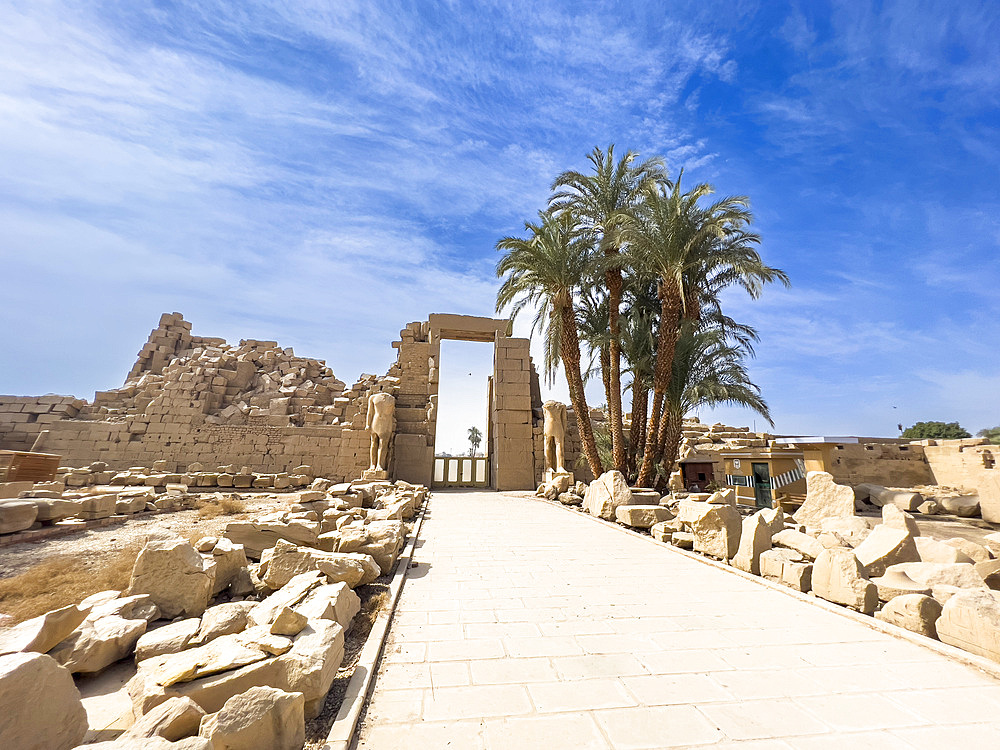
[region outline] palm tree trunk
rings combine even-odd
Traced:
[[[604,472],[597,449],[585,395],[581,369],[581,356],[575,316],[571,305],[567,305],[560,310],[553,309],[553,314],[561,314],[561,353],[572,405],[576,414],[580,437],[592,474],[595,479]]]
[[[664,439],[660,449],[664,471],[664,481],[668,481],[670,474],[674,469],[683,428],[683,417],[672,405],[668,405],[665,422]]]
[[[607,344],[600,348],[599,355],[602,379],[606,396],[606,403],[610,403],[611,396],[610,361],[610,350]]]
[[[642,453],[645,440],[649,390],[647,386],[641,385],[637,379],[632,385],[632,419],[630,429],[630,449],[628,453],[628,460],[629,478],[634,477],[637,469],[637,459]]]
[[[614,468],[623,473],[627,470],[624,438],[621,387],[621,352],[619,332],[620,309],[623,285],[621,270],[616,267],[606,271],[606,281],[608,292],[609,316],[609,346],[610,374],[608,386],[608,405]],[[605,253],[610,255],[618,251],[611,251]]]
[[[657,351],[653,382],[653,405],[648,427],[642,462],[636,486],[645,487],[650,486],[658,459],[659,439],[664,398],[672,375],[673,359],[679,332],[681,305],[678,292],[667,281],[663,286],[665,291],[661,292],[661,312],[658,331]]]

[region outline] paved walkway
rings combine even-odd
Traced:
[[[1000,743],[1000,681],[955,660],[637,537],[541,502],[493,493],[436,493],[433,497],[399,605],[358,748],[554,749],[691,747],[709,745],[743,750],[837,748],[862,749],[997,747]]]

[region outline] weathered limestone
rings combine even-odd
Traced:
[[[564,463],[564,449],[567,421],[567,408],[565,404],[550,399],[543,404],[543,433],[545,464],[545,468],[555,474],[567,475]],[[569,486],[561,488],[560,492],[565,492]]]
[[[307,625],[308,617],[289,607],[285,607],[278,614],[270,625],[269,632],[274,635],[293,636],[298,634]]]
[[[193,646],[203,645],[221,636],[239,633],[246,629],[248,622],[248,613],[257,603],[252,601],[245,602],[232,602],[224,603],[207,608],[200,621],[200,626],[197,634],[188,643]]]
[[[280,538],[298,545],[317,547],[321,524],[307,521],[283,521],[280,515],[275,518],[269,517],[261,518],[254,522],[238,521],[227,524],[224,536],[237,544],[243,545],[247,556],[258,559],[264,550],[274,546]]]
[[[378,564],[370,554],[341,552],[333,553],[317,553],[311,552],[310,554],[318,570],[324,573],[330,583],[345,582],[351,589],[371,583],[382,574]]]
[[[976,571],[974,565],[970,563],[944,564],[921,562],[913,562],[893,565],[886,572],[902,571],[919,584],[935,587],[942,584],[962,588],[969,588],[982,589],[986,588],[982,579]]]
[[[920,530],[913,516],[894,505],[885,505],[882,509],[882,524],[889,527],[901,529],[914,538],[922,536]]]
[[[738,553],[742,523],[741,514],[731,505],[711,505],[704,503],[691,505],[700,507],[689,511],[691,519],[688,523],[694,538],[694,550],[716,558],[728,560]]]
[[[951,546],[959,550],[970,559],[974,563],[986,562],[992,558],[987,548],[970,540],[959,537],[943,540],[944,544]]]
[[[771,549],[772,543],[772,537],[771,528],[761,510],[742,520],[742,525],[738,549],[732,560],[733,566],[739,569],[760,576],[760,558],[763,553]]]
[[[876,586],[868,580],[860,563],[851,550],[843,548],[824,549],[817,558],[812,571],[812,588],[815,594],[824,599],[850,607],[869,615],[874,612],[878,602],[878,596]]]
[[[980,511],[980,500],[978,496],[947,496],[937,499],[944,512],[956,515],[960,517],[973,517],[979,515]]]
[[[628,505],[632,503],[632,493],[623,475],[619,472],[614,470],[605,473],[589,484],[583,502],[583,508],[592,515],[611,521],[615,521],[617,508],[623,505]]]
[[[92,613],[71,635],[48,652],[51,657],[72,673],[93,674],[130,655],[136,643],[147,627],[147,620],[139,618],[131,619],[115,614],[97,617]]]
[[[874,528],[870,535],[854,551],[855,556],[866,572],[866,576],[870,577],[882,575],[889,566],[900,563],[915,562],[920,559],[912,536],[907,530],[882,524]]]
[[[807,493],[806,500],[794,515],[795,521],[809,526],[819,526],[824,519],[853,516],[855,507],[855,494],[852,488],[835,483],[831,474],[826,472],[810,471],[806,475]]]
[[[241,582],[247,570],[248,562],[243,546],[234,543],[229,539],[224,537],[217,540],[211,551],[211,558],[215,565],[215,580],[212,589],[212,596],[216,596],[228,587],[234,594],[244,594],[249,592],[241,589]]]
[[[375,521],[363,526],[347,526],[341,530],[341,539],[337,552],[352,552],[370,555],[377,563],[383,576],[391,571],[405,542],[405,528],[401,521]]]
[[[915,542],[920,562],[950,564],[960,563],[972,563],[972,559],[958,548],[928,537],[916,537]]]
[[[366,421],[366,429],[370,435],[370,461],[369,472],[387,472],[389,463],[388,459],[391,440],[396,428],[395,415],[395,398],[387,393],[373,393],[368,399]]]
[[[16,750],[68,750],[75,747],[83,740],[88,728],[87,716],[78,691],[69,672],[61,667],[50,657],[44,654],[31,652],[0,655],[0,747]]]
[[[1000,524],[1000,478],[995,471],[983,473],[978,479],[977,484],[981,516],[984,520],[996,524]]]
[[[793,550],[786,548],[772,548],[761,553],[759,560],[760,575],[769,580],[780,581],[783,579],[785,563],[802,562],[803,558],[801,554]]]
[[[150,538],[139,555],[134,566],[128,594],[147,593],[160,609],[163,616],[171,619],[178,616],[198,617],[205,611],[215,585],[216,567],[212,562],[204,560],[189,542],[179,537]]]
[[[0,655],[18,652],[31,652],[46,653],[70,635],[86,619],[89,609],[74,605],[70,605],[27,620],[9,629],[0,632]]]
[[[931,638],[936,638],[937,634],[935,625],[942,612],[942,605],[929,596],[920,594],[903,594],[892,598],[875,616],[878,620],[892,624]]]
[[[952,596],[945,604],[941,615],[937,622],[937,634],[941,641],[987,658],[1000,662],[1000,593],[987,590],[963,592]]]
[[[825,518],[819,525],[820,529],[838,534],[842,538],[852,547],[858,547],[871,532],[873,525],[870,519],[854,516],[848,517]]]
[[[48,525],[77,515],[80,511],[80,502],[73,500],[58,498],[32,498],[37,508],[36,520],[44,525]]]
[[[823,545],[815,538],[808,534],[790,529],[785,529],[772,536],[771,541],[772,546],[788,548],[798,552],[810,561],[815,560],[824,549]]]
[[[28,529],[34,524],[38,513],[37,505],[29,500],[0,500],[0,534],[14,533]]]
[[[361,605],[360,597],[349,588],[345,582],[321,585],[311,590],[300,603],[295,606],[293,611],[305,616],[310,620],[331,620],[341,625],[346,631],[354,617],[360,611]],[[279,613],[272,624],[276,623],[281,613]]]
[[[188,697],[174,697],[155,707],[145,715],[138,718],[131,728],[125,732],[124,737],[132,739],[159,737],[172,742],[197,733],[202,719],[206,714],[204,710]]]
[[[221,710],[202,719],[199,735],[212,742],[213,750],[257,750],[262,747],[277,750],[301,750],[305,740],[304,698],[302,693],[288,693],[275,688],[261,686],[253,688],[226,701]]]
[[[931,592],[931,587],[913,580],[904,572],[900,570],[894,570],[871,580],[876,586],[880,600],[887,602],[898,596],[913,594],[920,594],[929,596]]]
[[[668,508],[658,505],[627,505],[616,508],[616,518],[619,523],[636,528],[650,528],[656,523],[672,519],[673,515]]]
[[[100,494],[82,498],[79,514],[81,518],[88,520],[92,520],[110,517],[116,512],[117,494]]]
[[[201,622],[199,618],[187,618],[170,623],[142,634],[135,644],[135,658],[137,662],[160,655],[176,653],[185,649],[198,634],[200,630]]]
[[[1000,560],[989,560],[981,562],[975,563],[976,572],[981,576],[988,587],[994,590],[1000,590]]]

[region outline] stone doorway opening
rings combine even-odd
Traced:
[[[495,347],[493,343],[462,340],[442,340],[440,347],[438,370],[438,399],[436,411],[433,488],[492,488],[490,466],[492,382],[495,364]]]

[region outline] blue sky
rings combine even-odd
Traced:
[[[759,327],[762,339],[752,373],[772,405],[779,433],[893,435],[897,421],[958,420],[971,431],[1000,423],[1000,252],[1000,9],[992,2],[652,2],[646,3],[384,2],[88,2],[9,0],[0,7],[0,259],[3,288],[0,392],[83,394],[119,385],[160,312],[180,310],[203,336],[274,338],[304,355],[325,358],[343,381],[388,368],[399,328],[434,311],[492,315],[496,238],[514,232],[544,204],[551,179],[564,168],[583,168],[585,153],[609,142],[665,157],[671,172],[752,198],[766,261],[789,272],[792,290],[771,289],[757,303],[732,295],[730,313]],[[701,418],[750,425],[752,415],[722,409]]]

